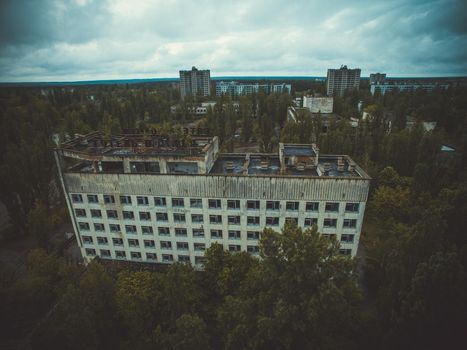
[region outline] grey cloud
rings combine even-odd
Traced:
[[[192,1],[143,0],[139,1],[124,0],[12,1],[0,1],[0,81],[74,80],[166,76],[176,76],[179,69],[194,66],[212,69],[212,75],[239,74],[256,74],[325,75],[327,68],[343,64],[362,68],[364,75],[374,71],[385,71],[390,75],[467,75],[467,22],[464,17],[467,12],[467,3],[461,0],[430,1],[422,0],[403,0],[381,1],[368,0],[288,1],[283,0],[225,1],[204,0]]]

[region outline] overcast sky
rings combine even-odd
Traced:
[[[467,75],[467,0],[420,1],[416,0],[309,0],[305,1],[285,0],[204,0],[190,1],[168,0],[112,0],[106,1],[88,0],[48,1],[0,0],[0,81],[61,81],[140,78],[177,77],[179,69],[189,69],[194,65],[201,69],[211,69],[211,76],[238,75],[290,75],[325,76],[327,68],[337,68],[342,64],[362,69],[362,77],[372,72],[387,72],[389,76],[442,76]]]

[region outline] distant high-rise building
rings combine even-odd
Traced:
[[[198,70],[195,66],[190,70],[180,70],[180,89],[181,97],[184,98],[187,96],[210,96],[210,70]]]
[[[281,83],[270,83],[272,84],[264,83],[241,83],[234,81],[221,81],[216,83],[216,95],[220,96],[223,95],[239,96],[244,95],[248,95],[262,91],[267,94],[272,93],[291,93],[291,84]]]
[[[345,90],[350,89],[359,89],[360,77],[361,69],[348,69],[345,65],[338,69],[328,69],[327,74],[327,92],[328,96],[332,96],[335,94],[342,96]]]
[[[370,75],[370,84],[383,84],[385,81],[386,77],[386,73],[373,73],[371,74]]]

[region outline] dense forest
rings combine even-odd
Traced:
[[[2,321],[0,337],[29,337],[33,348],[146,349],[354,349],[436,349],[461,347],[467,322],[467,89],[462,87],[436,91],[395,92],[372,96],[366,89],[350,92],[334,100],[334,110],[338,116],[323,130],[324,116],[300,113],[296,122],[287,120],[287,109],[293,98],[286,94],[242,96],[236,104],[228,97],[215,98],[216,104],[202,120],[189,113],[191,107],[201,101],[179,101],[179,92],[169,85],[152,86],[143,84],[61,88],[4,88],[0,90],[0,200],[6,205],[12,226],[3,240],[13,240],[28,236],[35,238],[38,248],[30,252],[24,274],[20,275],[0,265],[0,313]],[[361,240],[361,257],[351,258],[339,255],[338,242],[326,239],[313,229],[303,231],[292,225],[284,227],[281,233],[265,230],[260,241],[261,261],[245,253],[231,254],[214,245],[207,251],[204,271],[196,271],[188,265],[176,264],[160,272],[135,269],[118,271],[98,262],[83,267],[66,260],[60,247],[50,242],[50,231],[64,218],[51,151],[53,133],[61,138],[98,129],[109,134],[123,129],[153,127],[162,132],[180,132],[180,127],[195,120],[220,138],[224,152],[245,144],[255,144],[263,152],[276,151],[278,142],[318,143],[321,153],[350,154],[373,178]],[[294,94],[323,91],[323,86],[313,84]],[[423,121],[437,122],[434,131],[425,131]],[[360,100],[369,116],[363,120],[357,106]],[[407,115],[415,120],[413,127],[407,128]],[[450,145],[456,151],[444,152],[442,145]],[[349,124],[350,118],[358,118],[358,126]],[[172,105],[179,105],[175,114],[170,111]]]

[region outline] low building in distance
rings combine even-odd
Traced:
[[[316,95],[311,95],[313,96],[304,96],[303,99],[303,107],[311,111],[309,112],[316,113],[321,113],[325,114],[334,112],[333,111],[333,96],[329,97]]]
[[[180,70],[180,93],[182,98],[185,98],[187,96],[210,96],[210,70],[198,70],[195,66],[190,70]]]
[[[262,91],[267,94],[272,93],[291,93],[291,84],[281,83],[242,83],[235,81],[220,81],[216,83],[216,95],[219,96],[224,95],[237,96],[248,95]]]
[[[361,69],[358,68],[354,69],[348,69],[346,65],[342,65],[339,69],[328,69],[327,74],[327,95],[331,96],[335,95],[342,96],[346,90],[351,89],[359,89]]]
[[[377,91],[383,96],[386,92],[397,91],[403,92],[410,91],[414,91],[418,89],[424,90],[430,92],[436,89],[446,89],[450,86],[451,82],[443,79],[438,80],[434,79],[422,79],[424,78],[416,79],[411,79],[397,78],[387,79],[385,74],[375,73],[370,75],[370,91],[373,96]]]
[[[321,155],[316,145],[279,144],[279,154],[219,154],[218,137],[185,136],[168,138],[153,132],[137,133],[109,136],[96,132],[81,136],[63,144],[55,150],[55,158],[77,240],[85,261],[96,258],[155,263],[189,262],[195,265],[202,264],[205,250],[214,243],[220,243],[226,250],[234,252],[245,251],[258,255],[258,243],[263,229],[267,226],[279,231],[287,221],[291,221],[304,228],[316,225],[321,234],[339,239],[342,254],[356,255],[371,178],[347,155]]]

